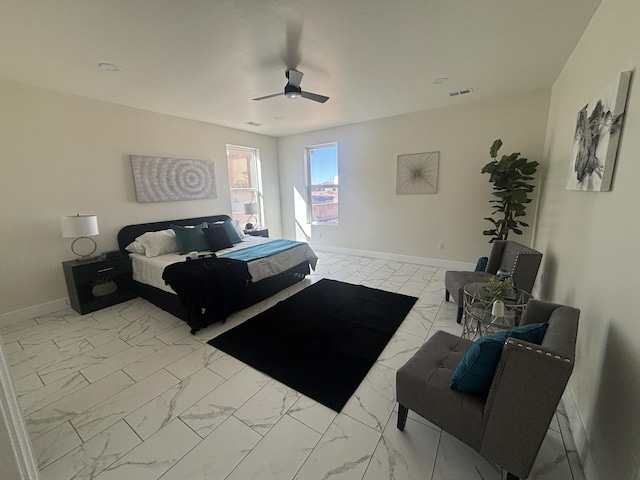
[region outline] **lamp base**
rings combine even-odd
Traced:
[[[72,252],[77,256],[76,260],[80,262],[91,260],[95,257],[91,256],[96,252],[97,248],[97,244],[92,238],[86,237],[78,237],[72,242],[71,247]],[[86,239],[93,243],[93,247],[91,251],[85,254],[80,252],[77,252],[75,248],[77,242],[82,239]]]
[[[257,220],[257,216],[252,214],[248,216],[246,226],[245,224],[245,229],[250,230],[255,229],[256,227]],[[252,228],[249,227],[249,225],[252,225]]]

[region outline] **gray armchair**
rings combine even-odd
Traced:
[[[445,272],[445,300],[448,302],[451,294],[458,307],[457,314],[457,322],[461,323],[463,311],[464,286],[470,283],[487,281],[490,276],[494,275],[500,270],[509,272],[516,287],[530,293],[534,284],[542,257],[542,253],[514,241],[494,241],[485,272],[449,271]]]
[[[397,427],[404,431],[408,410],[412,410],[465,443],[508,472],[507,479],[526,478],[529,474],[553,416],[573,369],[579,310],[571,307],[534,300],[530,300],[522,316],[521,325],[545,322],[549,324],[540,346],[511,338],[506,341],[488,394],[468,394],[449,388],[451,378],[458,364],[473,342],[469,340],[441,331],[436,332],[397,373],[396,386],[399,411]]]

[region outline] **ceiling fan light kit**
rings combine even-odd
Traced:
[[[288,98],[293,99],[301,97],[301,89],[300,87],[296,87],[288,83],[285,87],[284,95]]]
[[[252,100],[257,101],[283,95],[288,98],[292,99],[296,99],[301,97],[321,103],[325,102],[330,98],[326,96],[304,91],[302,91],[300,85],[303,75],[303,73],[294,69],[289,69],[284,73],[289,82],[284,86],[284,92],[256,98]]]

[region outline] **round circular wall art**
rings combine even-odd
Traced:
[[[138,202],[150,202],[217,198],[215,179],[214,162],[191,159],[131,155],[131,160],[136,193]]]

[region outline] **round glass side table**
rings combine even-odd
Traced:
[[[504,299],[504,316],[496,316],[492,315],[493,298],[489,296],[486,290],[488,283],[469,283],[464,288],[463,332],[461,336],[471,339],[498,331],[517,327],[527,302],[533,297],[524,290],[516,289],[512,295]]]

